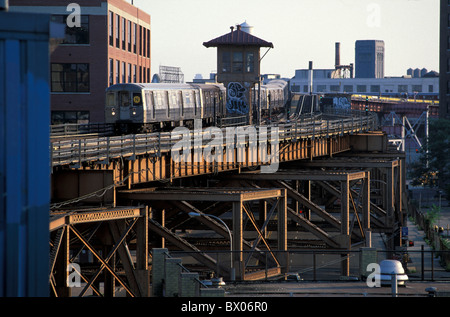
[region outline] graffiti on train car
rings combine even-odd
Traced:
[[[246,95],[247,90],[241,83],[237,82],[230,82],[227,87],[227,113],[232,114],[245,115],[249,113],[249,107]]]

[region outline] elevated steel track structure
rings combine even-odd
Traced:
[[[118,283],[131,296],[147,296],[152,261],[148,258],[150,248],[165,248],[190,252],[199,272],[214,271],[228,279],[254,280],[283,275],[289,268],[289,262],[282,254],[298,243],[289,236],[292,229],[311,233],[317,246],[342,251],[342,275],[348,275],[348,250],[359,245],[369,245],[372,231],[388,235],[392,247],[403,219],[404,153],[389,149],[386,135],[377,130],[376,115],[357,111],[335,111],[310,119],[303,117],[295,121],[266,127],[242,126],[240,132],[254,131],[258,136],[276,131],[276,139],[257,139],[235,133],[232,146],[224,140],[211,150],[211,133],[206,128],[187,132],[181,136],[168,132],[137,135],[60,140],[52,142],[52,185],[51,224],[52,268],[50,272],[54,295],[70,296],[70,289],[64,287],[62,279],[68,276],[54,269],[81,260],[81,253],[74,251],[88,248],[101,264],[93,270],[92,261],[82,266],[81,273],[93,293],[114,295],[114,283]],[[198,238],[209,241],[207,248],[232,252],[218,260],[207,254],[204,245],[195,243]],[[174,159],[174,149],[185,136],[189,141],[180,153],[186,160]],[[230,244],[226,228],[209,215],[220,217],[232,230],[233,238]],[[270,167],[276,157],[277,166],[269,173],[264,172],[262,167]],[[115,268],[107,265],[113,254],[117,254]],[[108,284],[106,292],[98,288],[98,280]],[[189,218],[190,213],[203,214],[197,219]],[[105,275],[93,274],[92,270],[109,272]],[[276,240],[269,238],[271,231],[276,232]],[[213,159],[220,152],[222,160]],[[78,254],[71,258],[66,254]],[[99,254],[112,255],[103,258]]]

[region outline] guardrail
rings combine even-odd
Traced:
[[[106,123],[89,123],[85,124],[70,124],[50,125],[50,134],[51,138],[60,137],[70,137],[76,135],[96,134],[99,135],[112,135],[114,132],[114,125]]]
[[[174,145],[182,139],[181,135],[175,136],[170,132],[157,132],[155,133],[126,135],[122,136],[110,136],[94,138],[59,140],[51,142],[50,156],[51,160],[51,166],[71,165],[80,166],[86,162],[108,163],[111,159],[122,158],[134,159],[136,155],[152,155],[158,157],[163,153],[170,152]],[[276,127],[278,131],[278,142],[284,142],[307,138],[325,137],[372,130],[377,129],[376,115],[371,113],[367,114],[361,111],[336,109],[322,114],[320,119],[315,115],[313,120],[303,117],[296,121],[282,124],[274,124],[261,127],[267,127],[267,135],[270,135],[270,130]],[[211,141],[211,134],[203,128],[200,133],[204,145]],[[235,148],[248,145],[249,140],[245,138],[235,144]],[[198,136],[199,131],[190,131],[191,140]],[[219,129],[226,135],[226,129],[238,129],[233,127]],[[241,126],[239,129],[247,129],[251,126]]]

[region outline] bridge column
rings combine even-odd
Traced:
[[[345,181],[341,181],[341,234],[339,238],[340,248],[350,250],[350,244],[349,221],[349,199],[350,189],[348,177]],[[341,255],[342,260],[341,265],[341,274],[344,276],[349,276],[349,254],[344,254]]]
[[[239,280],[244,280],[243,253],[243,234],[242,230],[243,228],[242,205],[242,200],[232,202],[232,216],[233,220],[232,225],[232,255],[231,253],[233,267],[232,272],[234,268],[236,279]]]
[[[278,234],[278,251],[287,251],[287,189],[282,189],[283,195],[278,198],[277,212],[278,212],[277,222],[278,226],[277,228]],[[279,257],[280,264],[284,269],[287,273],[288,266],[288,262],[287,257],[281,256],[283,257]]]
[[[55,267],[54,282],[54,292],[51,293],[52,296],[65,297],[71,297],[72,295],[71,287],[67,287],[68,268],[70,257],[69,251],[70,249],[70,236],[68,227],[60,229],[62,230],[62,237],[61,242],[55,263]]]
[[[136,267],[134,271],[139,289],[141,297],[150,297],[150,273],[148,265],[148,256],[149,252],[148,241],[148,223],[149,209],[150,208],[146,207],[141,210],[142,215],[139,219],[136,224],[136,232],[137,236],[136,241]]]
[[[371,172],[367,171],[364,180],[362,188],[362,208],[363,228],[366,239],[366,247],[371,247],[371,239],[370,234],[371,236],[370,214],[370,173]]]
[[[386,233],[387,237],[387,250],[394,250],[394,238],[393,240],[394,231],[393,226],[395,218],[394,211],[395,206],[394,203],[394,171],[393,166],[389,168],[385,168],[386,178],[386,190],[385,194],[386,200],[386,221],[385,223],[386,227],[391,228],[391,231]]]

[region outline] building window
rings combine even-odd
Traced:
[[[132,81],[132,76],[131,69],[132,71],[131,65],[132,64],[128,64],[128,83],[131,83]]]
[[[131,21],[128,21],[127,34],[127,39],[128,51],[131,52],[131,36],[132,36],[131,34],[132,30],[131,25]]]
[[[51,92],[90,92],[89,69],[89,64],[65,64],[51,63],[51,76],[52,80],[51,85]]]
[[[119,48],[120,48],[120,16],[118,15],[116,15],[115,31],[116,47]]]
[[[136,83],[137,81],[137,66],[135,65],[133,65],[133,82]]]
[[[121,83],[125,83],[126,81],[126,75],[125,62],[122,62],[121,65],[122,65],[121,70]]]
[[[407,93],[408,91],[408,86],[406,85],[398,85],[398,92],[401,93]]]
[[[317,85],[317,92],[326,92],[327,90],[327,86],[325,85]]]
[[[227,73],[231,72],[231,53],[229,52],[223,52],[222,55],[222,71],[223,73]]]
[[[64,124],[70,123],[75,124],[84,124],[89,123],[90,119],[90,115],[89,111],[52,111],[51,114],[51,125]]]
[[[150,38],[150,30],[147,30],[147,57],[150,58],[150,41],[151,43]]]
[[[137,26],[134,22],[133,25],[133,42],[132,40],[133,46],[133,53],[137,54],[136,53],[137,34]]]
[[[120,62],[118,59],[116,62],[116,79],[115,83],[117,84],[120,83]]]
[[[146,46],[147,48],[146,41],[146,29],[144,28],[142,28],[142,33],[143,31],[142,35],[141,33],[143,42],[142,47],[143,47],[142,56],[146,56]]]
[[[353,91],[353,85],[344,85],[344,92],[347,93],[352,93]]]
[[[246,72],[249,73],[254,73],[254,53],[247,53],[246,56]]]
[[[371,85],[370,88],[370,92],[373,93],[378,93],[382,90],[380,90],[380,85]]]
[[[357,85],[357,93],[364,93],[368,90],[367,89],[366,85]]]
[[[139,55],[142,55],[142,26],[139,26],[139,33],[138,37],[139,47]]]
[[[113,85],[114,77],[114,61],[113,59],[109,59],[109,84],[110,86]]]
[[[113,46],[114,44],[114,13],[110,11],[109,12],[109,45]]]
[[[121,35],[122,45],[122,49],[125,50],[126,48],[125,44],[126,42],[126,22],[125,18],[122,18],[121,25]]]
[[[422,85],[412,85],[412,92],[420,92],[418,93],[422,92]]]
[[[330,91],[333,92],[340,92],[340,86],[338,85],[330,85]]]
[[[433,85],[429,85],[428,87],[428,91],[429,93],[433,93],[434,92],[434,88]]]
[[[80,20],[80,27],[69,27],[67,24],[67,19],[68,15],[53,15],[51,19],[54,22],[66,25],[65,26],[65,36],[61,44],[89,44],[89,16],[85,15],[81,15]]]
[[[242,73],[243,71],[243,53],[241,52],[234,52],[233,55],[232,67],[232,71],[235,73]]]

